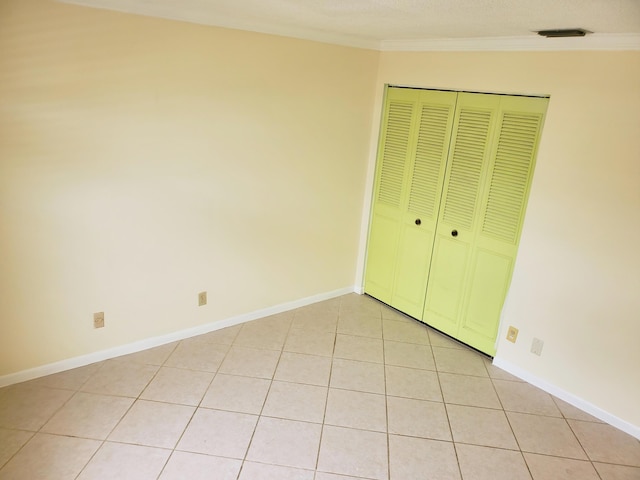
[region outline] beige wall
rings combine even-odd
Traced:
[[[378,52],[134,16],[37,0],[6,0],[0,3],[0,222],[0,376],[11,373],[354,285]],[[106,329],[92,329],[92,312],[106,311]],[[197,308],[197,292],[208,290],[209,306]]]
[[[377,88],[376,115],[379,115],[383,83],[477,91],[550,95],[548,114],[544,129],[516,267],[503,318],[497,357],[523,371],[584,400],[636,426],[640,426],[640,347],[640,101],[640,52],[468,53],[388,53],[381,54]],[[533,336],[545,341],[541,358],[529,353]],[[509,325],[519,327],[520,334],[515,345],[503,340]]]

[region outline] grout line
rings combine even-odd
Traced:
[[[314,475],[314,479],[317,475],[317,472],[319,467],[320,453],[324,434],[326,417],[328,406],[329,398],[329,394],[331,387],[331,380],[333,372],[334,360],[335,349],[337,341],[337,336],[338,324],[340,320],[341,311],[342,299],[341,300],[337,310],[336,332],[334,333],[334,337],[332,353],[331,357],[331,363],[329,371],[329,377],[327,383],[327,391],[325,399],[325,404],[320,432],[320,436],[318,446],[318,450],[316,456],[315,468]]]

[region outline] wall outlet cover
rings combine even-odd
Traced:
[[[506,339],[511,342],[515,344],[519,331],[516,327],[510,326],[507,333]]]
[[[202,306],[207,304],[207,295],[206,291],[204,292],[200,292],[198,295],[198,306]]]
[[[94,328],[103,328],[104,326],[104,312],[97,312],[93,314],[93,318]]]
[[[543,340],[536,338],[534,338],[532,342],[531,351],[531,353],[533,353],[539,356],[540,356],[543,348],[544,342]]]

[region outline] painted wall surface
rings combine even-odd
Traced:
[[[4,0],[0,5],[0,373],[6,374],[210,322],[292,300],[353,285],[361,280],[369,212],[361,206],[369,204],[384,83],[488,92],[547,94],[551,97],[517,263],[500,334],[498,357],[635,425],[640,425],[640,348],[640,252],[640,55],[636,52],[498,53],[383,53],[160,20],[54,3],[46,0]],[[94,331],[90,318],[94,311],[106,312],[106,328]],[[533,336],[546,342],[541,358],[528,353]],[[509,324],[521,329],[516,345],[502,340]],[[197,308],[197,291],[209,291],[209,306]]]
[[[137,341],[353,285],[355,274],[378,60],[378,52],[122,14],[40,0],[4,0],[0,10],[0,375]],[[93,330],[92,312],[105,311],[106,328]],[[197,292],[207,290],[209,305],[197,308]]]
[[[516,266],[509,295],[504,310],[497,357],[636,426],[640,425],[640,347],[640,184],[640,52],[554,52],[410,53],[388,52],[381,55],[377,89],[376,116],[380,111],[384,83],[413,86],[491,92],[550,95],[548,113],[543,133]],[[510,324],[520,329],[517,344],[512,344],[503,339]],[[540,358],[529,352],[534,336],[545,341]],[[375,154],[371,153],[369,174],[370,186]]]

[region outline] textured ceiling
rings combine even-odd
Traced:
[[[192,22],[359,46],[376,48],[390,42],[412,42],[439,39],[488,38],[502,37],[517,38],[531,37],[534,30],[581,27],[601,35],[620,34],[640,36],[640,0],[61,0],[70,3]]]

